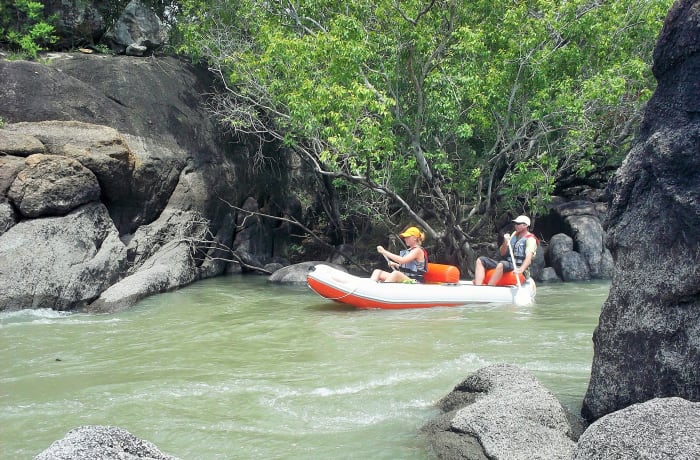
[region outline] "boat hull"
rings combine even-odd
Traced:
[[[366,278],[361,278],[322,264],[311,269],[307,276],[307,283],[312,290],[326,299],[364,309],[398,309],[460,306],[471,303],[515,303],[515,296],[522,288],[534,299],[535,287],[533,280],[527,280],[520,289],[516,286],[475,286],[469,281],[460,281],[456,283],[432,284],[379,283]]]

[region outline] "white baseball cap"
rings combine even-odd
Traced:
[[[522,215],[512,220],[512,222],[517,223],[525,224],[529,227],[531,223],[530,219],[526,216]]]

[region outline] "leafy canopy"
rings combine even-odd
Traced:
[[[651,53],[671,0],[590,1],[435,0],[259,1],[189,0],[181,3],[177,30],[183,51],[207,60],[229,88],[214,111],[232,130],[282,142],[315,168],[319,175],[333,178],[341,205],[380,222],[399,209],[405,219],[423,225],[431,236],[442,236],[447,248],[460,251],[477,232],[504,214],[538,214],[557,188],[579,183],[604,183],[629,147],[642,107],[655,86],[650,70]]]

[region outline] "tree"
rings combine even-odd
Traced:
[[[340,4],[326,0],[261,2],[257,0],[240,0],[233,5],[219,0],[195,0],[181,3],[183,14],[178,21],[183,50],[206,60],[228,89],[214,101],[214,113],[235,132],[257,135],[262,142],[278,141],[300,156],[317,174],[327,198],[323,201],[330,228],[340,235],[346,222],[364,218],[376,223],[397,220],[419,224],[463,265],[472,266],[472,244],[503,215],[539,214],[558,185],[575,180],[604,182],[620,161],[630,143],[639,114],[655,85],[650,70],[651,52],[671,0],[586,1],[438,0],[349,0]]]

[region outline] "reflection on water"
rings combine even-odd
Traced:
[[[74,427],[89,424],[117,425],[157,445],[161,450],[184,459],[316,458],[431,459],[425,442],[415,432],[435,411],[433,404],[475,369],[497,362],[515,363],[531,371],[569,407],[577,411],[586,388],[592,355],[591,335],[610,286],[606,283],[539,285],[537,304],[519,309],[509,305],[482,304],[462,307],[409,310],[357,310],[323,300],[305,287],[274,286],[257,277],[228,277],[202,281],[184,289],[148,298],[129,311],[111,315],[68,314],[42,310],[0,313],[0,345],[3,351],[0,366],[0,458],[31,458]]]

